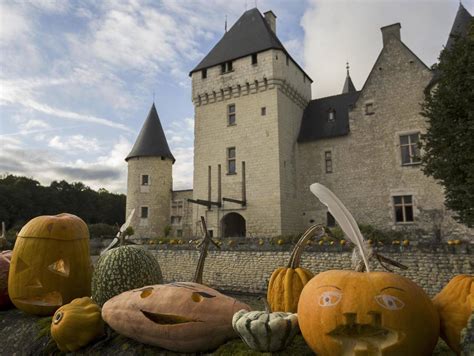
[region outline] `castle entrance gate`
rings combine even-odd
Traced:
[[[244,218],[240,214],[232,212],[232,213],[227,214],[223,217],[221,221],[221,225],[222,237],[246,237],[246,222]]]

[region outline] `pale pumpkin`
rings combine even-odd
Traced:
[[[102,307],[102,316],[106,323],[118,333],[143,343],[157,346],[177,352],[201,352],[214,349],[226,341],[237,336],[232,327],[232,316],[240,309],[251,310],[246,304],[240,302],[235,299],[224,295],[213,289],[200,284],[189,282],[177,282],[172,284],[146,286],[142,288],[125,292],[107,301]]]
[[[61,307],[56,311],[53,317],[51,327],[51,335],[60,350],[64,352],[73,352],[87,345],[92,341],[104,335],[104,323],[101,317],[101,310],[99,306],[93,302],[91,298],[87,297],[74,299],[72,302]]]
[[[300,293],[307,282],[313,277],[313,273],[307,269],[299,267],[302,252],[307,242],[314,234],[315,230],[321,230],[321,237],[324,233],[324,229],[319,225],[313,225],[302,235],[291,254],[289,263],[287,267],[281,267],[276,269],[271,275],[267,291],[267,299],[272,311],[278,311],[295,313],[297,309]]]
[[[8,289],[11,300],[17,308],[31,314],[42,315],[51,315],[61,306],[76,298],[90,295],[91,277],[91,269],[89,251],[89,234],[87,226],[84,221],[75,215],[67,214],[61,214],[54,216],[43,216],[37,217],[28,222],[19,233],[13,251],[9,276]]]
[[[474,276],[470,275],[457,275],[433,298],[433,302],[439,312],[440,318],[440,335],[454,352],[455,351],[458,355],[461,351],[460,346],[461,333],[462,329],[466,327],[469,318],[474,311]]]
[[[234,314],[232,321],[232,326],[247,346],[254,350],[262,352],[274,352],[285,349],[292,341],[295,336],[299,331],[297,315],[293,313],[279,312],[271,312],[266,302],[266,311],[255,311],[241,310]]]
[[[412,281],[395,273],[381,272],[359,272],[340,270],[322,272],[315,277],[303,288],[298,305],[298,320],[303,337],[312,350],[320,356],[339,355],[381,355],[385,356],[412,355],[423,356],[431,355],[438,340],[439,330],[439,316],[432,302],[422,289]]]
[[[0,252],[0,310],[5,309],[12,305],[8,293],[8,277],[12,252],[13,251],[8,250]]]

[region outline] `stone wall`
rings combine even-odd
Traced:
[[[205,265],[203,279],[204,283],[216,288],[226,291],[265,294],[269,279],[273,270],[280,266],[287,266],[290,254],[289,247],[278,247],[272,250],[268,249],[260,251],[245,251],[222,246],[221,251],[209,250]],[[418,283],[430,296],[434,296],[454,276],[458,274],[474,274],[474,244],[468,245],[450,246],[446,244],[432,245],[424,245],[403,247],[397,246],[386,246],[378,252],[409,267],[408,271],[401,271],[400,273]],[[174,247],[158,247],[152,251],[158,259],[166,282],[177,281],[192,281],[199,254],[197,250],[188,246]],[[311,246],[312,251],[305,251],[302,256],[302,266],[316,273],[332,269],[350,269],[351,262],[351,252],[348,247],[342,248],[338,246]]]

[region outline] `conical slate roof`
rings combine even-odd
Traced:
[[[449,50],[452,46],[455,40],[455,36],[459,36],[463,37],[466,36],[469,29],[469,24],[472,18],[471,14],[467,11],[461,3],[460,3],[449,37],[445,48]]]
[[[136,141],[130,153],[125,159],[125,162],[134,157],[155,156],[160,156],[172,159],[174,164],[175,160],[169,148],[161,123],[157,112],[154,103],[153,104],[147,118],[144,123]]]
[[[226,62],[264,51],[270,49],[280,49],[289,55],[284,47],[265,19],[256,7],[245,12],[230,29],[195,68],[190,72],[190,76],[194,72]],[[293,60],[298,67],[304,72],[302,68]]]
[[[343,87],[342,94],[356,92],[355,86],[354,86],[348,71],[345,82]]]

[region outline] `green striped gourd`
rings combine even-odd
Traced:
[[[253,311],[241,310],[234,314],[232,324],[235,331],[239,334],[241,338],[251,349],[262,352],[273,352],[285,349],[292,341],[299,330],[297,314],[284,312],[270,312],[268,305],[265,300],[265,305],[266,311]]]
[[[108,300],[117,295],[127,291],[149,285],[153,285],[162,283],[162,273],[158,262],[151,252],[141,248],[132,246],[123,246],[112,249],[100,257],[95,268],[92,279],[92,298],[97,304],[101,306]]]

